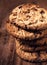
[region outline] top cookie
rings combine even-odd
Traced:
[[[10,22],[13,23],[18,26],[24,29],[25,29],[29,30],[27,29],[32,30],[41,30],[47,28],[47,12],[44,8],[40,8],[38,5],[30,4],[32,3],[28,4],[25,4],[17,6],[14,10],[13,8],[13,10],[9,17]]]

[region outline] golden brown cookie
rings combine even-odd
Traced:
[[[19,44],[17,40],[16,41],[16,52],[19,57],[24,60],[32,62],[42,62],[47,61],[47,52],[45,51],[44,50],[42,47],[43,50],[41,51],[42,50],[39,51],[35,51],[37,52],[33,51],[34,52],[28,51],[22,50],[22,48],[23,46]],[[28,50],[34,50],[32,48],[30,49],[30,47]],[[39,50],[39,47],[37,47],[38,49]],[[26,46],[25,49],[27,48]]]
[[[32,3],[28,4],[30,3],[21,5],[18,6],[14,9],[13,10],[9,17],[9,20],[10,22],[15,24],[16,25],[25,29],[36,30],[41,30],[47,28],[47,10],[45,10],[45,9],[38,6],[39,5],[30,4]]]
[[[7,31],[15,37],[26,40],[32,40],[37,39],[43,37],[47,35],[47,29],[39,31],[34,31],[36,32],[30,31],[28,31],[20,28],[10,23],[7,23],[6,26]]]
[[[31,43],[29,41],[25,42],[21,41],[18,39],[16,39],[16,43],[17,49],[19,46],[21,50],[30,52],[34,52],[45,51],[47,50],[47,42],[46,45],[42,45],[42,44],[39,45],[38,43],[34,42],[33,43],[33,44],[29,44]],[[42,41],[41,43],[43,43]],[[36,45],[32,45],[34,44]],[[39,40],[38,39],[38,41],[39,41]]]

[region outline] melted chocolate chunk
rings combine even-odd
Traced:
[[[42,14],[46,13],[42,10],[39,12]]]

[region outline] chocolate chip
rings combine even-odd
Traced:
[[[11,24],[13,24],[12,21]]]
[[[33,7],[32,10],[37,11],[38,11],[37,8]]]
[[[38,20],[37,19],[34,23],[33,21],[28,24],[30,25],[36,23],[37,23]]]
[[[15,22],[11,22],[12,25],[13,23],[14,27],[16,25]]]
[[[43,19],[46,17],[42,16]]]
[[[25,16],[29,19],[31,16],[29,15]]]
[[[42,10],[39,12],[42,14],[46,13]]]
[[[27,29],[27,25],[25,25],[26,30]]]
[[[16,25],[16,23],[12,23],[15,25]]]
[[[19,9],[23,7],[21,6],[23,5],[19,6]]]
[[[43,20],[39,20],[42,22],[43,22]]]
[[[23,11],[24,14],[28,13],[26,12],[28,11]]]
[[[30,13],[30,9],[27,9],[27,13]]]
[[[23,11],[24,14],[29,13],[30,13],[30,10],[28,8],[27,11]]]
[[[30,26],[32,23],[29,23]]]

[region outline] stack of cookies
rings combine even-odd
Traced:
[[[35,4],[27,3],[28,4],[23,4],[18,6],[14,9],[13,10],[9,16],[8,20],[6,24],[6,28],[9,33],[13,36],[14,36],[16,40],[15,39],[16,47],[16,52],[19,57],[25,60],[32,62],[38,62],[47,61],[47,10],[46,10],[43,8],[42,8]]]

